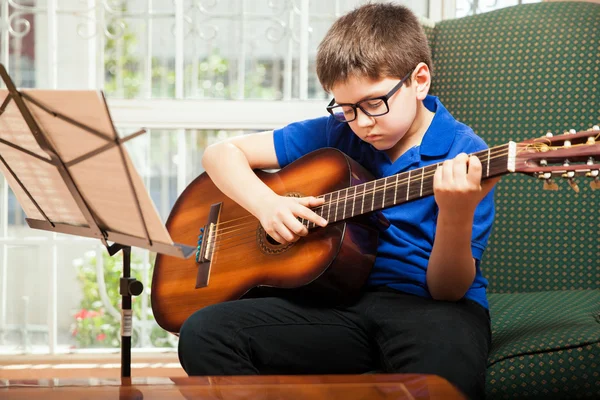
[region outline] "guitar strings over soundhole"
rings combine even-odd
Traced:
[[[263,253],[271,255],[281,253],[285,251],[291,247],[295,243],[282,244],[278,242],[269,235],[267,233],[259,222],[257,230],[257,242],[258,246]],[[299,198],[304,196],[298,192],[291,192],[284,195],[287,197],[294,197]]]
[[[293,245],[293,243],[289,243],[284,245],[274,240],[271,236],[267,234],[263,227],[259,223],[257,230],[257,243],[259,248],[263,253],[271,255],[281,253],[285,251]]]

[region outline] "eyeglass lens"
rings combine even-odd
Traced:
[[[338,120],[342,122],[349,122],[353,120],[357,117],[356,112],[356,108],[360,108],[367,116],[380,116],[386,114],[388,110],[387,102],[382,99],[368,99],[358,103],[354,107],[351,105],[345,105],[335,106],[331,108],[332,115]]]

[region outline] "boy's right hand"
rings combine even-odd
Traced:
[[[282,196],[275,194],[272,195],[262,201],[258,209],[255,210],[255,214],[268,235],[281,244],[286,244],[297,241],[299,238],[308,234],[308,229],[298,218],[310,221],[319,226],[323,227],[327,225],[327,221],[309,208],[318,206],[324,204],[324,199],[311,196],[299,198]]]

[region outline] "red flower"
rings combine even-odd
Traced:
[[[106,336],[104,333],[101,333],[97,335],[96,338],[97,341],[101,342],[105,340]]]
[[[84,309],[82,309],[73,316],[78,320],[80,320],[88,318],[93,318],[102,314],[96,311]]]

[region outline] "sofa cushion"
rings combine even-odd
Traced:
[[[600,290],[572,290],[506,294],[489,294],[492,323],[492,347],[488,361],[487,390],[489,398],[572,398],[587,397],[600,398]]]

